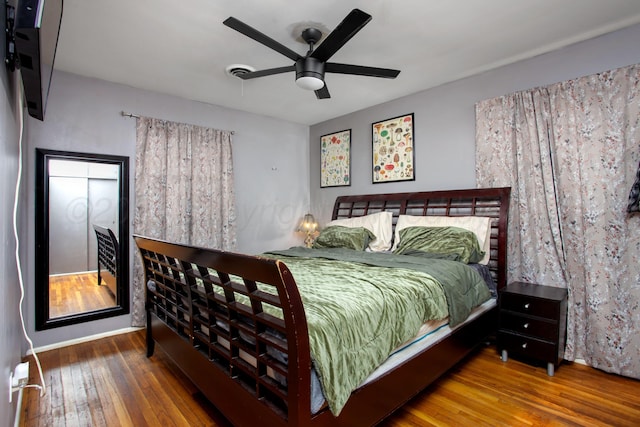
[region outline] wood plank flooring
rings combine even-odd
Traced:
[[[100,286],[97,285],[97,272],[90,272],[66,275],[51,276],[49,280],[49,311],[52,318],[73,314],[87,312],[112,307],[116,305],[115,297],[104,283]]]
[[[640,381],[605,373],[589,367],[565,362],[558,368],[554,377],[547,377],[545,366],[536,367],[511,359],[505,364],[500,359],[493,345],[481,349],[382,423],[382,427],[416,426],[640,426]],[[47,393],[41,398],[37,389],[26,389],[20,426],[164,426],[231,426],[204,398],[158,347],[152,359],[145,356],[144,331],[138,331],[41,353],[40,357],[47,382]],[[31,383],[37,382],[37,370],[31,357]]]

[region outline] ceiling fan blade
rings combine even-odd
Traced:
[[[326,62],[331,57],[347,42],[373,18],[370,15],[358,9],[353,9],[345,18],[327,37],[317,49],[310,55],[322,62]]]
[[[290,66],[280,67],[274,68],[255,71],[242,74],[239,74],[236,76],[242,79],[245,80],[277,74],[279,74],[291,71],[295,71],[295,64]]]
[[[264,34],[244,23],[233,17],[228,17],[223,23],[223,24],[268,47],[295,61],[301,58],[299,54]]]
[[[330,94],[327,87],[326,82],[325,84],[322,88],[315,91],[315,92],[317,99],[326,99],[331,98]]]
[[[356,75],[387,78],[395,78],[400,72],[400,70],[354,65],[350,64],[330,63],[325,63],[325,72]]]

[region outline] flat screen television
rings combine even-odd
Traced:
[[[44,120],[46,106],[52,74],[63,10],[63,0],[18,0],[15,9],[14,37],[16,55],[22,78],[26,103],[29,115],[40,120]]]

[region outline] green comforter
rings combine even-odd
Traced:
[[[321,381],[324,395],[332,412],[338,415],[352,392],[382,363],[395,348],[413,337],[426,320],[450,318],[450,324],[454,326],[465,319],[472,308],[486,301],[490,296],[487,285],[476,271],[459,262],[385,253],[374,253],[344,249],[309,249],[300,247],[263,254],[266,256],[281,259],[291,271],[296,282],[303,302],[308,325],[312,361]]]

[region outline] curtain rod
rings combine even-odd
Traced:
[[[123,111],[121,111],[121,115],[124,117],[136,118],[140,118],[141,116],[127,112]]]
[[[121,115],[124,117],[135,118],[137,119],[142,117],[139,115],[124,111],[121,111]],[[235,133],[235,131],[227,131],[230,132],[233,136]],[[161,120],[163,120],[162,118]]]

